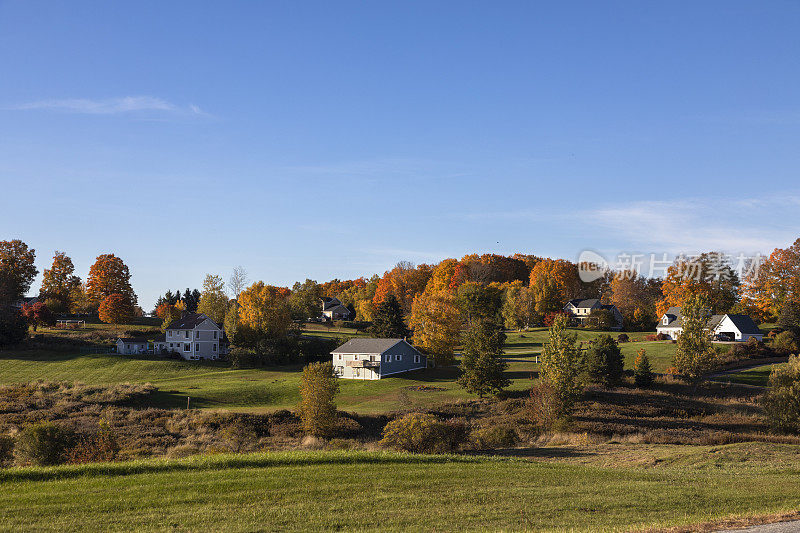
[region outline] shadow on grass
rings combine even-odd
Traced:
[[[592,456],[596,455],[594,452],[584,451],[574,449],[557,447],[544,447],[540,448],[510,448],[498,449],[480,450],[472,452],[465,452],[467,456],[478,455],[504,457],[529,458],[571,458]]]
[[[0,483],[19,481],[44,481],[85,477],[118,476],[174,472],[207,471],[224,469],[257,468],[267,468],[291,466],[328,465],[415,465],[457,463],[480,463],[492,459],[485,457],[458,455],[421,455],[387,452],[372,453],[368,452],[270,452],[257,454],[199,456],[181,460],[161,460],[135,461],[123,463],[97,463],[85,465],[70,465],[51,467],[31,467],[0,470]]]

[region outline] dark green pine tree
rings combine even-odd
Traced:
[[[374,336],[382,338],[405,338],[409,333],[404,320],[402,308],[395,296],[390,294],[384,301],[375,308],[373,315],[373,323],[370,331]]]
[[[492,320],[475,322],[465,330],[461,364],[462,374],[457,382],[470,393],[478,394],[481,398],[489,394],[496,395],[509,385],[510,381],[504,374],[508,364],[503,360],[503,348],[506,337],[499,325]]]

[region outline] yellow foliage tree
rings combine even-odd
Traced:
[[[423,349],[433,360],[438,365],[447,365],[453,363],[455,349],[459,343],[459,337],[461,325],[461,315],[454,295],[446,290],[432,291],[427,290],[415,296],[409,321],[414,331],[413,337],[415,345]]]
[[[291,309],[287,300],[290,293],[288,289],[264,284],[260,280],[240,293],[238,300],[239,310],[238,308],[240,329],[247,329],[255,334],[269,338],[278,338],[284,336],[292,325]]]

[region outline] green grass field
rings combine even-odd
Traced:
[[[750,385],[763,386],[767,386],[770,373],[775,364],[770,364],[751,368],[718,376],[714,378],[717,381],[725,381]]]
[[[0,472],[0,521],[4,529],[26,531],[103,530],[127,531],[186,530],[266,531],[285,530],[356,530],[360,531],[439,530],[480,531],[490,530],[585,531],[613,531],[688,525],[720,520],[792,512],[800,506],[800,478],[797,467],[783,464],[750,466],[742,459],[746,445],[732,445],[700,450],[704,458],[682,466],[678,460],[656,467],[605,467],[503,458],[452,456],[416,456],[392,453],[346,452],[285,452],[208,456],[169,461],[159,460],[44,468],[9,469]],[[727,451],[731,461],[714,460],[716,454]]]
[[[254,369],[232,369],[222,362],[192,362],[152,357],[124,356],[112,354],[78,354],[44,351],[0,351],[0,385],[38,380],[82,382],[87,384],[150,383],[159,387],[156,407],[183,407],[190,396],[192,408],[224,408],[242,410],[269,410],[295,407],[299,401],[298,388],[301,367],[297,365]],[[341,410],[364,413],[377,413],[412,407],[426,408],[434,405],[471,397],[455,382],[459,371],[455,368],[437,368],[374,381],[342,380],[337,402]],[[535,360],[548,335],[545,327],[525,332],[508,334],[506,350],[509,363],[508,374],[512,381],[509,391],[527,390],[534,382],[531,375],[539,368]],[[675,346],[667,342],[637,342],[621,344],[628,368],[632,365],[638,349],[646,348],[655,371],[661,371],[670,365]],[[357,334],[352,330],[330,330],[318,325],[310,333],[318,335],[344,336]],[[580,340],[586,341],[597,336],[597,332],[577,330]]]

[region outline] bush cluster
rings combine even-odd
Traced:
[[[762,403],[772,428],[776,431],[783,433],[800,433],[800,356],[792,356],[787,364],[773,367],[769,380],[769,388],[762,399]]]
[[[459,421],[443,421],[433,414],[423,413],[412,413],[390,421],[383,430],[381,444],[393,448],[415,453],[441,453],[455,450],[467,440],[467,430],[465,424]]]

